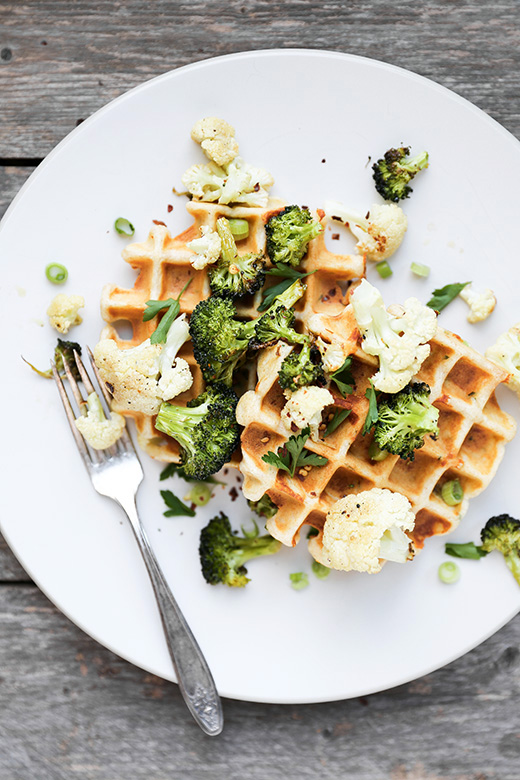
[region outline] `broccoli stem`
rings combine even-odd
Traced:
[[[410,173],[415,174],[419,170],[421,170],[428,166],[429,157],[428,152],[424,151],[420,153],[399,163],[400,167]]]
[[[226,218],[222,217],[216,221],[216,228],[221,240],[221,258],[228,264],[232,263],[237,258],[237,249],[234,237],[229,226],[229,222]]]
[[[299,278],[294,283],[283,292],[273,301],[274,307],[282,305],[287,309],[291,308],[304,294],[306,286]]]
[[[513,575],[518,584],[520,585],[520,559],[517,553],[511,552],[513,553],[505,554],[504,556],[506,563]]]
[[[200,420],[205,417],[208,412],[209,404],[207,401],[199,406],[189,408],[176,406],[165,403],[162,404],[154,426],[159,430],[175,439],[193,458],[197,453],[197,449],[194,445],[192,437],[194,429]]]
[[[233,537],[232,542],[234,548],[237,548],[231,553],[232,567],[238,569],[248,561],[256,557],[276,553],[280,547],[280,542],[272,537],[267,536],[252,538],[242,538]]]

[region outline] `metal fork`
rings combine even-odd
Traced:
[[[182,695],[191,714],[203,731],[212,737],[221,733],[223,726],[223,716],[221,702],[209,667],[162,573],[137,512],[135,498],[143,476],[143,470],[126,427],[119,441],[106,450],[90,450],[75,424],[75,416],[63,382],[55,364],[51,362],[52,370],[74,438],[95,490],[99,493],[116,501],[128,517],[148,572],[157,602],[169,651]],[[84,407],[85,401],[67,359],[63,356],[64,367],[71,391],[80,410]],[[87,395],[96,391],[79,355],[75,350],[74,359]],[[106,402],[110,409],[110,397],[98,374],[90,348],[89,355],[93,369]]]

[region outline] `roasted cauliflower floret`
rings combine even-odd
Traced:
[[[170,400],[191,387],[193,380],[188,363],[183,359],[177,357],[177,353],[189,336],[188,325],[184,313],[174,321],[168,332],[166,343],[152,345],[148,339],[136,347],[121,350],[112,339],[103,339],[94,348],[94,358],[102,380],[107,386],[113,397],[115,406],[122,411],[134,411],[149,415],[157,414],[162,402]]]
[[[328,512],[324,526],[323,533],[321,562],[334,569],[372,573],[380,572],[384,560],[402,563],[412,558],[414,553],[413,543],[407,534],[413,530],[415,523],[415,517],[408,499],[401,494],[387,489],[374,488],[357,494],[347,495],[336,502]]]
[[[281,418],[285,426],[291,431],[293,423],[301,430],[309,426],[312,440],[317,441],[319,437],[319,426],[322,421],[322,411],[327,406],[333,404],[334,399],[330,391],[325,388],[313,386],[305,386],[294,392],[288,390],[284,391],[287,401],[281,412]]]
[[[82,322],[82,318],[79,314],[79,309],[85,307],[85,301],[82,295],[68,295],[63,293],[56,295],[47,309],[50,325],[63,334],[67,334],[71,327],[78,325]]]
[[[86,414],[83,414],[75,420],[76,426],[87,442],[94,449],[106,449],[115,443],[121,436],[125,427],[125,421],[123,416],[115,412],[111,412],[110,418],[106,417],[101,403],[96,393],[94,392],[87,397],[87,407]]]
[[[238,155],[239,147],[235,137],[235,131],[233,127],[224,120],[214,117],[209,117],[198,121],[193,127],[191,131],[191,138],[202,146],[201,147],[208,157],[218,165],[221,166],[231,162]]]
[[[488,348],[484,354],[487,358],[501,367],[510,374],[506,384],[520,397],[520,322],[499,336],[495,344]]]
[[[432,309],[422,304],[415,298],[410,298],[405,301],[404,307],[392,307],[390,312],[385,309],[382,297],[378,290],[364,279],[351,296],[354,312],[362,337],[362,348],[365,353],[379,357],[379,370],[373,378],[374,387],[382,392],[396,393],[403,389],[420,369],[422,364],[430,353],[430,346],[427,342],[434,337],[437,329],[437,317]]]
[[[203,201],[225,204],[235,203],[251,206],[266,207],[269,195],[267,191],[274,183],[273,177],[265,170],[248,165],[240,157],[236,157],[233,161],[221,167],[212,162],[206,165],[194,165],[186,171],[182,178],[183,184],[194,198]]]
[[[195,252],[190,261],[194,269],[199,270],[217,262],[220,256],[222,246],[220,237],[217,232],[212,230],[209,226],[203,225],[200,229],[201,233],[200,237],[189,242],[187,246]]]
[[[468,322],[473,323],[485,320],[492,312],[496,305],[496,298],[492,289],[487,289],[482,293],[478,293],[472,290],[470,285],[466,285],[458,295],[468,304],[470,310],[467,317]]]
[[[358,251],[372,261],[380,261],[388,258],[399,248],[407,229],[407,217],[399,206],[395,203],[373,204],[366,218],[350,210],[342,204],[336,201],[327,201],[324,208],[327,217],[341,221],[346,225],[358,240],[356,247]]]

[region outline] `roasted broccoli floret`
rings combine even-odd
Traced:
[[[194,355],[200,367],[206,382],[222,382],[231,387],[234,370],[245,360],[248,345],[258,348],[281,338],[292,338],[298,341],[306,339],[289,327],[294,319],[294,313],[290,308],[303,294],[306,286],[298,279],[289,288],[276,298],[271,306],[259,319],[245,322],[235,319],[236,312],[231,299],[214,296],[199,303],[195,308],[190,319],[190,334],[192,339]],[[264,343],[258,337],[257,330],[265,320],[261,333],[269,327],[269,339]],[[276,331],[276,321],[280,322],[284,327]],[[289,325],[284,324],[286,318],[291,321]]]
[[[214,294],[222,296],[228,296],[235,298],[249,294],[253,294],[263,286],[265,279],[265,262],[261,254],[250,253],[243,255],[238,255],[236,244],[227,219],[223,218],[217,219],[216,228],[221,240],[221,253],[217,264],[209,268],[209,279],[211,288]]]
[[[427,152],[422,152],[412,157],[408,157],[410,151],[409,147],[391,148],[386,152],[383,158],[378,160],[372,167],[376,190],[385,200],[397,202],[402,199],[408,198],[412,190],[409,183],[421,169],[428,167],[429,157]]]
[[[201,532],[199,550],[202,572],[206,581],[213,585],[221,583],[233,587],[244,587],[249,580],[244,564],[249,560],[256,557],[276,553],[280,548],[282,543],[268,535],[244,538],[235,536],[232,531],[229,519],[223,513],[213,518]]]
[[[233,372],[244,360],[249,343],[254,334],[254,322],[245,323],[235,319],[236,311],[231,299],[213,296],[198,303],[191,316],[189,326],[194,355],[206,382],[221,382],[231,387]]]
[[[202,481],[219,470],[229,460],[239,441],[239,428],[236,420],[235,411],[238,399],[234,391],[223,384],[217,384],[207,389],[184,408],[167,402],[162,403],[155,424],[156,429],[176,439],[181,448],[181,461],[186,476]]]
[[[247,501],[250,509],[258,515],[267,519],[268,519],[274,516],[278,510],[278,508],[270,498],[266,492],[258,501]]]
[[[493,517],[488,520],[481,532],[481,539],[482,543],[480,548],[483,552],[488,553],[496,550],[503,555],[507,565],[518,583],[520,585],[520,521],[507,514],[502,514]]]
[[[299,265],[307,251],[308,243],[321,232],[322,228],[321,224],[313,220],[308,209],[293,205],[287,207],[280,212],[270,217],[266,224],[266,251],[272,263],[284,263],[295,267]]]
[[[322,387],[326,384],[326,380],[319,349],[307,342],[303,344],[301,351],[299,353],[294,350],[283,360],[278,375],[280,386],[284,389],[295,391],[304,386],[309,385],[316,385]]]
[[[74,357],[74,350],[81,356],[81,346],[75,342],[63,340],[58,338],[54,353],[54,362],[58,373],[62,374],[64,371],[64,366],[63,359],[66,359],[73,375],[77,382],[81,380],[79,372]],[[53,374],[51,368],[44,371],[40,370],[23,358],[22,358],[36,373],[45,378],[52,378]]]
[[[251,342],[251,347],[256,349],[268,346],[279,340],[284,340],[292,344],[309,342],[308,336],[296,332],[293,327],[295,316],[292,306],[303,294],[306,287],[300,280],[296,280],[289,288],[276,297],[271,305],[263,315],[255,321],[254,338]]]
[[[429,401],[430,387],[425,383],[412,383],[399,392],[378,403],[378,418],[375,424],[374,439],[381,449],[397,455],[404,459],[414,460],[415,450],[421,448],[424,444],[424,436],[428,434],[433,437],[439,434],[438,423],[439,411]]]
[[[297,332],[293,327],[295,318],[294,311],[283,306],[278,306],[270,308],[256,323],[255,332],[255,336],[251,343],[251,347],[255,349],[271,346],[279,340],[283,340],[291,344],[305,344],[308,340],[308,336]]]

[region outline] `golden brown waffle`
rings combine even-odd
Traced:
[[[288,433],[279,416],[285,400],[276,377],[283,358],[292,348],[279,344],[264,353],[258,362],[258,382],[255,390],[242,396],[237,411],[238,421],[245,426],[241,442],[243,458],[240,468],[244,476],[243,491],[247,498],[257,500],[266,492],[279,509],[267,523],[268,532],[288,546],[298,541],[302,525],[314,526],[320,533],[309,542],[310,551],[319,561],[323,526],[327,511],[342,496],[378,487],[401,493],[409,499],[416,515],[416,524],[413,536],[416,547],[423,547],[425,538],[452,530],[467,509],[468,499],[478,494],[489,484],[502,458],[505,443],[513,437],[516,426],[514,420],[499,408],[494,391],[507,374],[468,346],[457,336],[439,327],[431,346],[431,353],[415,378],[430,385],[432,401],[439,410],[439,435],[436,441],[428,437],[423,448],[416,452],[414,461],[405,461],[391,454],[381,462],[370,461],[368,450],[373,436],[361,434],[368,407],[365,395],[369,378],[377,369],[377,360],[365,354],[359,347],[359,336],[352,308],[349,304],[337,317],[321,316],[313,319],[313,329],[329,342],[339,335],[346,340],[353,358],[354,393],[343,398],[331,387],[335,400],[334,407],[352,411],[337,430],[324,440],[307,442],[306,448],[329,459],[327,465],[312,468],[308,474],[298,473],[292,478],[286,473],[260,460],[267,451],[274,451],[287,440]],[[465,492],[461,505],[450,507],[438,495],[443,483],[454,478],[459,480]],[[331,406],[325,412],[324,419],[334,410]]]
[[[102,317],[108,324],[101,333],[101,338],[113,338],[121,349],[136,346],[148,337],[155,327],[154,322],[142,322],[146,301],[150,299],[164,299],[177,296],[188,280],[193,279],[180,301],[180,310],[189,316],[199,301],[210,296],[210,292],[207,270],[194,270],[189,260],[194,254],[186,244],[199,236],[201,226],[205,225],[213,229],[221,216],[245,219],[249,222],[249,237],[238,244],[240,253],[263,253],[265,249],[265,223],[271,214],[285,207],[281,201],[271,200],[266,209],[236,206],[232,207],[192,200],[186,204],[187,209],[194,221],[187,230],[173,238],[162,223],[155,224],[145,242],[131,244],[124,249],[122,256],[138,273],[133,289],[126,289],[107,284],[103,290],[101,304]],[[305,271],[317,271],[306,279],[307,287],[305,295],[297,304],[297,318],[300,322],[315,312],[327,312],[336,313],[343,308],[344,294],[340,284],[364,275],[364,259],[358,256],[337,255],[327,251],[323,231],[310,245],[304,265]],[[114,410],[134,417],[139,444],[148,454],[159,460],[178,462],[179,450],[176,441],[154,429],[154,418],[137,412],[129,412],[114,405]],[[191,390],[177,397],[175,403],[184,404],[202,392],[204,385],[201,373],[194,359],[190,341],[179,354],[190,363],[194,379]],[[260,293],[240,300],[237,307],[238,316],[245,321],[255,317],[262,297]],[[256,381],[255,365],[243,368],[239,381],[244,390],[254,388]],[[131,325],[132,337],[126,340],[121,338],[115,323]],[[237,465],[240,456],[237,452],[231,465]],[[272,283],[276,284],[280,280],[273,276]]]

